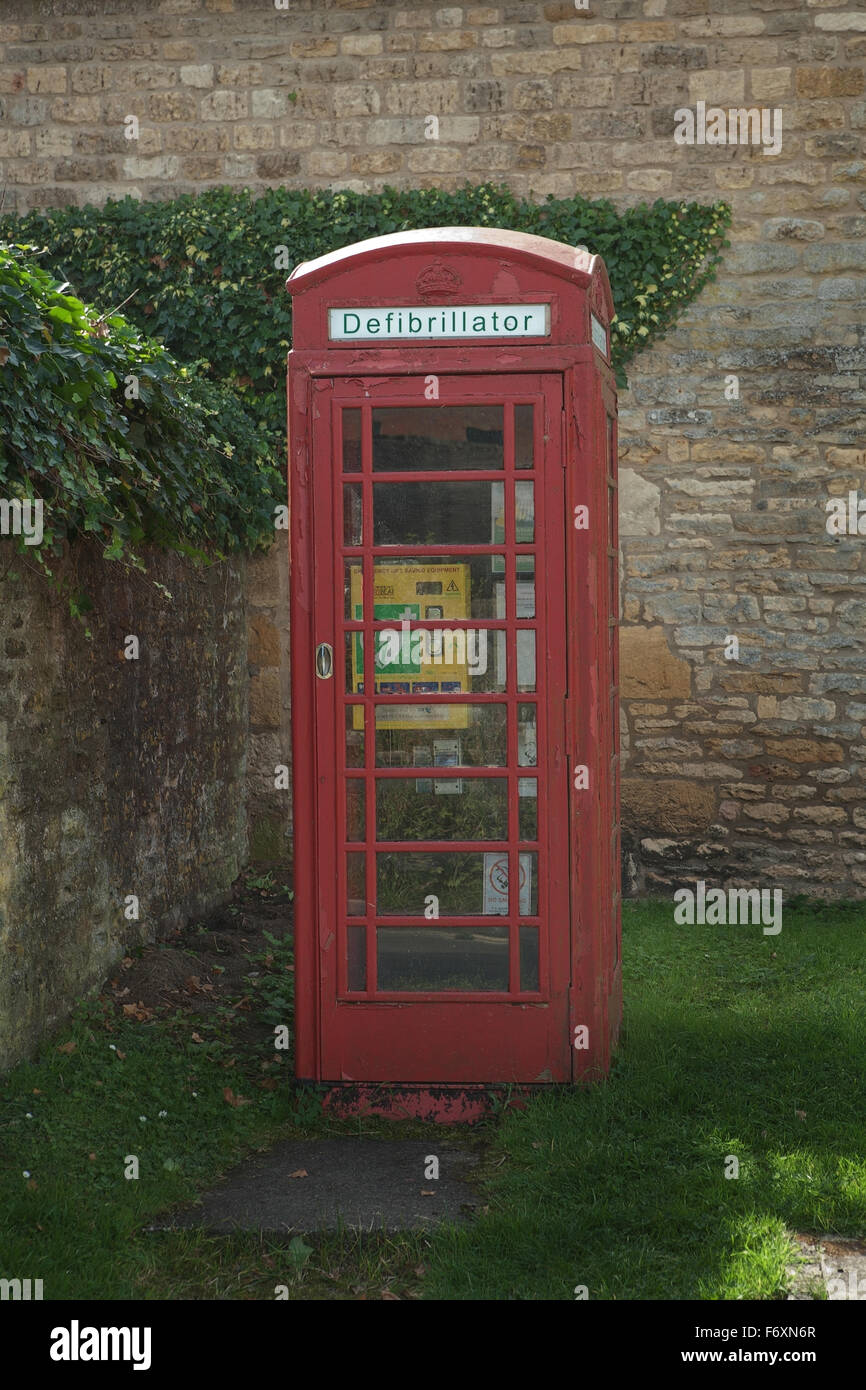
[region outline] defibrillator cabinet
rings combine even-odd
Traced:
[[[288,376],[291,513],[291,615],[297,1076],[311,1081],[429,1086],[564,1082],[606,1073],[621,1014],[618,807],[616,401],[610,358],[611,293],[600,258],[543,237],[486,228],[444,228],[377,237],[298,266],[288,281],[295,321]]]

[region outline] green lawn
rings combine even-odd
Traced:
[[[0,1081],[0,1277],[43,1278],[45,1298],[273,1298],[275,1285],[288,1284],[292,1298],[423,1297],[446,1299],[573,1299],[575,1286],[586,1285],[590,1299],[779,1297],[792,1231],[866,1235],[866,969],[866,906],[788,907],[780,935],[766,938],[759,927],[675,926],[670,904],[628,905],[624,935],[626,1028],[609,1082],[587,1090],[556,1089],[484,1126],[486,1211],[467,1229],[441,1229],[433,1236],[309,1237],[306,1242],[146,1231],[158,1212],[192,1196],[243,1153],[294,1133],[421,1133],[425,1130],[376,1122],[342,1124],[320,1117],[306,1096],[299,1114],[284,1064],[262,1068],[262,1049],[233,1037],[238,1017],[228,1008],[198,1025],[191,1019],[107,1022],[99,1006],[89,1003],[33,1064],[22,1064]],[[278,960],[249,987],[254,1006],[266,1020],[281,987]],[[139,1157],[139,1179],[123,1177],[128,1154]],[[739,1158],[739,1178],[724,1177],[727,1155]]]
[[[567,1299],[583,1284],[592,1299],[722,1299],[779,1297],[791,1230],[866,1235],[866,913],[865,906],[788,908],[780,935],[769,937],[755,926],[675,926],[669,904],[627,905],[624,928],[626,1024],[615,1070],[608,1082],[585,1092],[557,1091],[506,1117],[495,1135],[495,1150],[507,1160],[488,1179],[490,1213],[470,1230],[437,1234],[428,1266],[425,1293],[438,1298]],[[724,1177],[726,1155],[739,1158],[739,1178]]]

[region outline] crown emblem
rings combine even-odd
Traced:
[[[441,261],[437,261],[423,270],[418,276],[415,283],[416,290],[420,299],[426,301],[453,298],[459,291],[463,279],[457,273],[445,265]]]

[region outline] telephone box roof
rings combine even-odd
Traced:
[[[448,227],[404,231],[364,240],[297,265],[285,285],[291,295],[308,290],[356,266],[399,258],[403,254],[417,255],[420,251],[440,255],[449,251],[504,258],[513,264],[543,269],[586,290],[595,280],[611,315],[614,308],[606,269],[601,257],[586,250],[545,237],[506,229],[483,227]]]

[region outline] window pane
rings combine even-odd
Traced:
[[[521,629],[516,632],[517,656],[517,689],[521,692],[530,692],[536,690],[536,636],[533,630]]]
[[[350,408],[342,411],[343,458],[343,472],[361,472],[361,408]]]
[[[520,481],[515,483],[515,539],[517,544],[533,544],[535,539],[534,518],[534,483],[530,481]]]
[[[519,836],[522,841],[536,841],[538,834],[538,819],[537,780],[533,778],[519,778],[518,783]]]
[[[347,869],[347,916],[362,916],[366,914],[366,887],[365,878],[366,856],[365,852],[350,851],[346,853]]]
[[[360,483],[350,483],[343,486],[343,544],[349,546],[354,546],[362,544],[362,488]]]
[[[428,992],[449,990],[506,992],[508,988],[508,929],[500,927],[486,927],[479,931],[471,929],[411,928],[385,928],[377,930],[378,990]]]
[[[359,621],[363,620],[363,598],[362,563],[359,558],[344,562],[344,615],[347,620]]]
[[[507,759],[506,711],[505,705],[433,704],[396,705],[376,706],[376,764],[385,767],[433,766],[433,736],[438,730],[456,731],[459,743],[459,766],[505,766]],[[532,709],[534,719],[534,706],[522,706],[521,709]]]
[[[504,571],[504,556],[476,556],[426,557],[415,560],[400,558],[377,560],[374,569],[374,617],[381,621],[397,615],[415,619],[456,619],[505,617],[497,611],[497,591],[502,581],[495,578],[495,573]]]
[[[491,857],[484,853],[468,852],[449,852],[394,851],[377,853],[377,912],[381,915],[398,915],[423,916],[428,897],[435,896],[440,915],[473,915],[485,913],[485,861]],[[488,892],[489,915],[502,915],[501,898],[491,900]]]
[[[520,991],[525,992],[529,991],[536,992],[540,990],[538,931],[538,927],[521,925],[519,929],[520,955]]]
[[[520,404],[515,407],[515,466],[519,469],[531,469],[534,465],[534,406],[530,404]]]
[[[362,991],[366,989],[366,928],[362,926],[348,926],[347,931],[347,982],[349,991]]]
[[[375,545],[502,544],[505,534],[494,535],[494,519],[501,508],[502,484],[489,481],[448,480],[373,484],[373,537]]]
[[[364,767],[364,708],[360,705],[347,705],[346,710],[346,767]]]
[[[507,840],[507,781],[503,778],[438,778],[420,779],[399,777],[378,780],[376,787],[376,838],[382,840]],[[433,740],[434,766],[445,765],[442,746],[447,744],[446,757],[458,741],[454,739]]]
[[[431,405],[373,409],[373,471],[440,471],[466,469],[502,469],[504,465],[503,446],[503,405]]]
[[[519,704],[518,709],[518,762],[519,766],[533,767],[537,765],[537,717],[535,704]]]
[[[356,841],[365,839],[365,780],[360,778],[348,778],[346,782],[346,839],[350,841]]]

